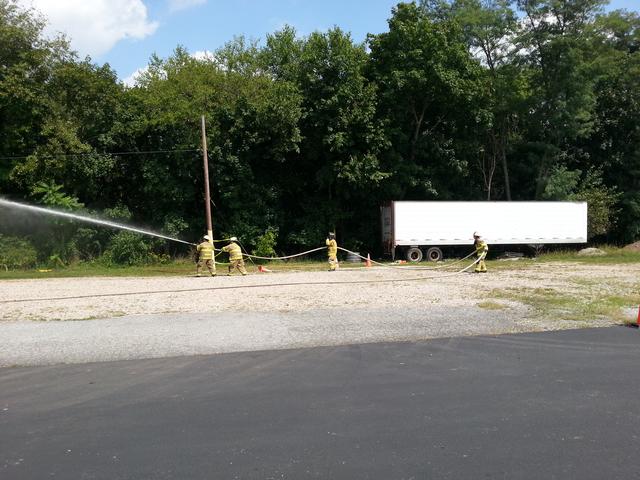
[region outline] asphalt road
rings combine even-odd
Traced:
[[[4,480],[57,478],[66,479],[385,479],[640,479],[640,331],[623,327],[513,335],[443,339],[412,343],[389,343],[87,364],[0,369],[0,477]]]

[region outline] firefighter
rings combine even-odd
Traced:
[[[328,257],[329,267],[329,271],[334,271],[338,269],[339,265],[337,257],[338,246],[335,237],[335,233],[329,232],[326,242]]]
[[[473,235],[475,252],[476,256],[479,260],[476,264],[474,272],[477,273],[486,273],[487,271],[485,262],[485,258],[488,252],[488,246],[486,242],[482,240],[481,236],[478,232],[474,232]]]
[[[228,268],[228,275],[231,275],[231,273],[234,268],[238,270],[243,276],[247,274],[244,264],[243,255],[240,246],[236,242],[238,241],[236,237],[230,237],[228,245],[222,248],[223,251],[228,252],[230,264]]]
[[[212,277],[216,276],[215,264],[213,260],[214,251],[212,242],[209,235],[204,235],[201,243],[197,245],[196,260],[196,276],[201,276],[200,272],[203,265],[207,265],[206,266],[209,272]]]

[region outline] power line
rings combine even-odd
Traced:
[[[141,151],[110,152],[92,152],[88,153],[66,154],[52,155],[40,156],[36,154],[21,156],[14,156],[0,157],[0,160],[26,159],[32,156],[43,159],[49,159],[65,157],[81,157],[95,155],[135,155],[154,154],[165,153],[188,152],[199,152],[201,149],[175,149],[173,150],[163,150]]]

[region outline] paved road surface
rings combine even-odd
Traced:
[[[43,367],[0,369],[0,477],[4,480],[59,479],[349,479],[640,479],[640,331],[618,326],[611,328],[514,335],[441,339],[415,343],[375,344]]]

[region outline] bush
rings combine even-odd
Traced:
[[[102,245],[99,239],[99,235],[97,230],[89,228],[78,228],[70,243],[70,249],[74,252],[75,256],[82,260],[91,260],[100,256],[102,252]]]
[[[113,236],[103,258],[107,264],[132,265],[141,265],[154,263],[155,259],[150,246],[143,238],[140,234],[128,231],[122,231]]]
[[[589,171],[576,192],[568,197],[569,200],[576,201],[585,201],[588,205],[588,235],[589,239],[598,236],[607,234],[616,225],[616,221],[619,210],[616,205],[621,196],[617,191],[615,187],[607,187],[603,182],[601,173],[598,171]]]
[[[4,236],[0,235],[0,265],[6,269],[12,268],[27,268],[35,266],[37,259],[37,251],[29,241],[14,237]]]
[[[256,246],[253,250],[253,254],[258,256],[267,257],[271,257],[276,256],[275,246],[277,243],[278,229],[269,227],[264,234],[259,237],[256,242]]]

